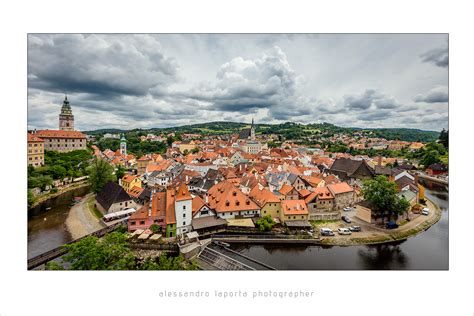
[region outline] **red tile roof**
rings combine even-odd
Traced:
[[[27,134],[27,141],[30,142],[44,142],[44,140],[35,135],[28,133]]]
[[[284,215],[306,215],[308,214],[308,210],[306,204],[304,200],[284,200],[280,203],[282,203],[282,210]]]
[[[81,132],[77,131],[73,131],[53,130],[40,130],[36,132],[36,135],[41,138],[63,138],[86,139],[86,135]]]
[[[179,201],[192,199],[192,197],[185,183],[182,183],[178,189],[175,197],[176,201]]]
[[[354,190],[349,184],[345,182],[340,182],[342,183],[332,184],[331,184],[327,186],[330,191],[334,194],[338,194],[350,192],[353,192]]]
[[[239,190],[236,185],[231,182],[226,180],[219,183],[215,185],[208,191],[209,197],[209,206],[214,209],[218,212],[228,212],[237,211],[235,212],[250,210],[258,210],[261,208],[246,195]]]

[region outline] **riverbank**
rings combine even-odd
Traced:
[[[413,237],[429,228],[440,220],[441,216],[441,210],[439,206],[430,200],[427,200],[427,206],[431,211],[428,216],[421,215],[411,221],[406,223],[398,228],[389,230],[370,225],[371,229],[367,232],[366,230],[369,224],[365,224],[362,232],[357,232],[350,235],[329,237],[325,237],[320,240],[320,244],[325,245],[345,246],[350,245],[365,245],[386,243],[403,240]],[[356,222],[354,223],[358,225],[362,223]]]
[[[81,199],[82,200],[71,208],[65,223],[67,228],[73,239],[76,239],[89,234],[98,230],[105,227],[101,222],[90,210],[88,201],[93,197],[93,193],[89,193]]]
[[[33,209],[37,207],[41,204],[49,200],[53,199],[62,195],[70,191],[75,190],[89,186],[89,184],[86,180],[85,182],[81,182],[70,184],[66,186],[59,188],[57,192],[53,193],[41,194],[43,195],[36,196],[36,200],[35,203],[30,206],[29,205],[29,209]]]

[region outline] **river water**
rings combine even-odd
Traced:
[[[76,196],[83,196],[89,192],[89,187],[83,187],[66,192],[55,198],[49,200],[28,211],[28,258],[38,255],[68,242],[72,241],[72,237],[68,231],[65,223],[68,216],[72,199]],[[45,209],[50,208],[49,211]]]
[[[375,245],[347,246],[305,246],[299,247],[291,246],[233,245],[232,248],[248,256],[281,270],[353,270],[376,269],[417,270],[444,270],[449,268],[448,259],[448,192],[440,188],[426,189],[426,195],[442,209],[441,220],[426,231],[404,241]],[[70,192],[51,203],[51,210],[44,211],[45,205],[38,209],[31,211],[28,223],[28,258],[35,256],[72,240],[71,236],[67,230],[65,223],[70,208],[69,204],[73,196],[81,196],[87,193],[88,189]]]
[[[364,270],[368,269],[375,270],[391,269],[396,270],[444,270],[449,269],[448,216],[448,193],[442,188],[426,188],[425,192],[428,198],[439,205],[442,211],[441,219],[427,230],[404,241],[374,245],[346,246],[303,246],[299,247],[256,245],[232,245],[233,249],[245,255],[272,266],[279,270]]]

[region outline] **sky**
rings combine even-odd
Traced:
[[[123,129],[165,127],[217,121],[250,122],[253,117],[256,123],[280,123],[289,121],[306,124],[328,122],[339,126],[368,128],[393,127],[440,131],[448,128],[448,77],[449,63],[447,34],[28,34],[28,129],[57,129],[59,112],[66,93],[71,105],[77,130],[91,130],[105,128],[119,128]]]

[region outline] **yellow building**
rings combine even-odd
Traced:
[[[280,221],[283,223],[290,221],[303,221],[308,220],[309,213],[306,204],[304,200],[283,200],[281,203]]]
[[[125,191],[129,192],[133,187],[137,187],[141,188],[142,183],[141,182],[141,181],[137,176],[133,175],[126,175],[122,178],[121,185]]]
[[[269,215],[273,218],[280,218],[281,210],[281,202],[279,198],[269,190],[264,188],[265,189],[260,190],[257,184],[249,193],[249,197],[252,198],[261,209],[260,212],[260,216],[263,217]]]
[[[27,135],[28,151],[27,160],[28,166],[38,167],[44,165],[44,140],[40,138],[33,134],[28,133]]]

